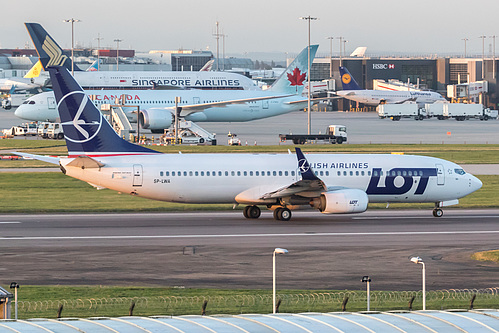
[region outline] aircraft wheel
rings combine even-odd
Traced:
[[[252,219],[256,219],[260,217],[261,213],[261,211],[259,207],[257,206],[248,206],[247,213],[248,217]]]
[[[284,221],[288,221],[290,220],[292,215],[290,210],[287,208],[281,208],[278,214],[279,220]]]
[[[248,211],[250,207],[251,206],[245,206],[243,210],[243,216],[246,218],[250,218],[248,212]]]
[[[282,209],[283,208],[280,207],[276,208],[273,212],[273,216],[275,220],[280,220],[280,212]]]
[[[434,209],[433,212],[433,216],[436,217],[442,217],[443,215],[443,210],[441,209]]]

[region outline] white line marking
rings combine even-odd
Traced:
[[[351,218],[355,220],[386,219],[427,219],[431,217],[429,216],[405,216],[399,215],[401,216],[384,216],[362,217],[353,217]],[[498,218],[499,216],[497,215],[485,215],[463,216],[455,216],[450,215],[439,218],[440,220],[445,218],[450,219],[448,218],[457,219],[481,218]]]
[[[0,221],[0,224],[19,224],[23,222],[15,221]]]
[[[29,236],[25,237],[19,236],[11,237],[5,236],[0,238],[0,240],[76,240],[99,239],[171,239],[194,238],[233,238],[256,237],[298,237],[311,236],[315,237],[320,236],[372,236],[401,235],[445,235],[468,234],[499,234],[499,230],[487,230],[483,231],[446,231],[424,232],[364,232],[356,233],[352,232],[340,233],[300,233],[278,234],[239,234],[217,235],[210,234],[206,235],[147,235],[99,236],[45,236],[35,237]]]

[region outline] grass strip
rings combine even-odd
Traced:
[[[471,257],[472,259],[482,261],[491,261],[497,263],[499,263],[499,250],[489,250],[491,251],[486,251],[478,252],[474,253]]]

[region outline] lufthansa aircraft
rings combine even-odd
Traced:
[[[343,90],[335,92],[339,96],[363,104],[376,106],[380,104],[398,104],[410,101],[414,101],[420,105],[429,104],[439,101],[444,102],[446,101],[444,97],[437,92],[427,91],[395,91],[373,90],[362,90],[358,84],[346,67],[339,67]]]
[[[94,104],[99,107],[103,104],[114,104],[116,98],[126,94],[126,105],[138,105],[141,111],[139,115],[142,127],[158,133],[163,133],[163,129],[169,128],[172,123],[175,110],[175,97],[181,97],[181,109],[180,116],[186,120],[197,122],[241,122],[270,117],[299,110],[305,107],[308,101],[301,96],[307,76],[307,70],[308,48],[304,48],[277,81],[268,89],[264,91],[236,90],[127,90],[84,90]],[[59,117],[53,91],[32,96],[28,99],[15,111],[15,115],[21,118],[34,121],[55,121]],[[315,56],[318,46],[313,44],[310,48],[311,62]]]
[[[49,67],[50,73],[68,150],[68,156],[59,158],[20,153],[18,155],[27,156],[60,165],[62,172],[69,176],[85,181],[99,188],[104,188],[156,200],[185,203],[230,203],[247,205],[244,210],[245,218],[259,218],[261,211],[260,206],[265,206],[274,210],[274,219],[285,221],[291,219],[291,209],[301,205],[310,206],[325,214],[344,213],[360,213],[366,210],[369,202],[435,202],[434,215],[440,217],[443,213],[440,207],[459,203],[458,199],[478,190],[482,185],[481,181],[454,163],[437,158],[418,156],[350,154],[310,154],[306,156],[296,147],[296,154],[165,154],[130,143],[120,138],[70,74],[67,69],[60,67]]]
[[[154,87],[186,88],[209,89],[260,90],[253,80],[249,78],[239,74],[227,72],[218,72],[204,71],[200,72],[184,71],[81,71],[76,65],[74,68],[74,75],[79,84],[85,89],[150,89]],[[63,53],[62,49],[57,43],[39,23],[25,23],[26,27],[35,46],[43,67],[58,65],[71,69],[71,59]]]

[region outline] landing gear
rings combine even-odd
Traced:
[[[243,211],[243,214],[245,218],[252,219],[256,219],[260,217],[261,213],[261,211],[259,207],[257,206],[246,206]]]
[[[275,209],[273,215],[275,220],[285,221],[289,221],[290,220],[292,215],[290,210],[287,208],[283,207],[279,207]]]
[[[435,208],[433,211],[433,216],[436,217],[442,217],[444,213],[443,214],[443,210],[439,208]]]

